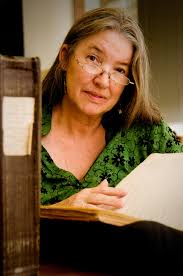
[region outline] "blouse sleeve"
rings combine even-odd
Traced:
[[[166,122],[162,121],[160,123],[152,128],[151,134],[151,138],[153,142],[153,152],[168,153],[170,153],[183,152],[183,145],[179,140],[175,132],[170,128]]]

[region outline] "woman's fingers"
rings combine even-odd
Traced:
[[[62,201],[53,205],[54,206],[72,206],[86,208],[107,209],[111,209],[122,208],[123,206],[122,197],[126,196],[126,192],[120,189],[112,187],[109,187],[108,184],[107,180],[103,180],[97,187],[91,188],[86,188],[77,193]]]
[[[114,208],[121,208],[123,206],[122,199],[120,197],[108,195],[103,194],[91,193],[93,194],[89,194],[87,199],[87,203],[95,205],[103,205],[110,206]]]
[[[91,189],[93,193],[100,193],[106,195],[121,197],[125,196],[127,193],[127,192],[119,188],[110,187],[109,188],[108,183],[106,179],[104,180],[96,187]]]
[[[84,207],[93,206],[99,207],[99,209],[110,209],[122,208],[123,206],[122,197],[124,197],[127,193],[121,189],[112,187],[109,187],[108,184],[107,180],[103,180],[97,187],[84,189],[75,195],[75,196],[73,204],[75,206],[79,206]]]
[[[96,187],[101,188],[103,188],[108,187],[109,183],[108,183],[107,179],[105,179]]]

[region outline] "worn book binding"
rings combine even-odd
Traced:
[[[0,152],[1,156],[0,169],[0,275],[6,276],[13,275],[29,276],[30,275],[38,275],[39,261],[39,195],[40,173],[40,123],[41,119],[40,112],[40,99],[41,95],[40,84],[40,63],[38,58],[12,57],[0,56],[0,114],[1,118],[0,122],[1,126],[0,141]]]
[[[138,221],[148,220],[155,221],[183,231],[183,153],[170,153],[165,154],[155,153],[149,156],[118,184],[117,187],[120,187],[126,190],[128,194],[123,199],[124,203],[124,207],[115,211],[70,207],[63,207],[41,206],[41,217],[51,219],[90,221],[90,222],[95,221],[121,226]]]

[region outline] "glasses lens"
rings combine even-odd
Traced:
[[[77,62],[83,69],[84,70],[89,73],[92,74],[99,74],[103,72],[103,71],[102,67],[94,64],[87,63],[77,58]],[[112,72],[110,75],[110,77],[115,83],[123,85],[128,85],[130,83],[134,84],[126,77],[127,76],[121,74],[117,72]]]
[[[122,75],[114,72],[114,73],[111,74],[111,79],[115,81],[116,83],[124,85],[128,85],[130,81],[125,75]]]
[[[101,72],[101,68],[99,66],[90,64],[84,64],[83,67],[84,70],[89,73],[94,74],[99,74]]]

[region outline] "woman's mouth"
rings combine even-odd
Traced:
[[[99,94],[92,91],[84,91],[91,100],[97,101],[101,100],[105,100],[105,97]]]

